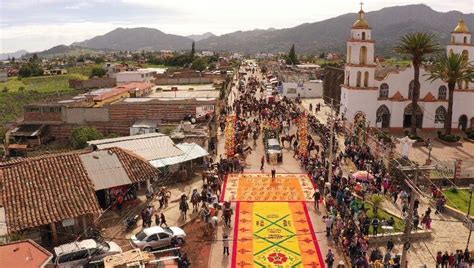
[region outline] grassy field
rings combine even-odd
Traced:
[[[381,208],[379,208],[378,211],[378,219],[381,220],[382,218],[386,220],[390,218],[391,216],[394,218],[395,222],[394,228],[393,232],[403,232],[405,227],[404,221],[400,218],[385,211]],[[370,219],[374,218],[373,207],[370,203],[366,202],[364,202],[366,208],[368,209],[367,214]],[[369,230],[369,234],[373,234],[373,226],[371,225]],[[383,229],[381,227],[379,224],[378,233],[383,233]]]
[[[96,67],[103,68],[104,66],[104,64],[90,64],[82,66],[78,66],[70,67],[66,68],[69,74],[79,74],[88,77],[91,73],[92,69]]]
[[[3,89],[8,88],[7,92],[24,91],[37,91],[41,93],[47,93],[68,91],[72,90],[69,88],[68,79],[87,79],[87,77],[76,73],[70,73],[72,74],[50,76],[46,76],[32,77],[24,78],[12,77],[6,82],[0,83],[0,91],[6,91]]]
[[[457,209],[465,213],[467,213],[469,204],[470,194],[468,190],[466,189],[457,189],[457,193],[454,192],[450,189],[442,191],[448,199],[447,204],[451,207]],[[474,199],[472,200],[471,201],[471,215],[473,215],[474,213]]]

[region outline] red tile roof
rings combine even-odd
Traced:
[[[0,184],[3,186],[0,191],[0,205],[2,202],[5,210],[7,226],[10,231],[16,231],[48,224],[88,214],[99,214],[101,210],[97,201],[93,183],[86,170],[79,155],[89,152],[83,150],[67,153],[31,158],[27,158],[0,166]],[[110,148],[106,150],[113,151],[122,164],[125,171],[132,182],[145,181],[159,176],[159,171],[141,157],[120,148]]]
[[[18,241],[3,245],[0,246],[0,255],[1,265],[4,267],[10,267],[33,268],[43,267],[53,258],[52,254],[38,244],[31,240],[26,240],[22,241]]]
[[[135,89],[142,90],[144,90],[153,87],[153,84],[146,82],[131,82],[133,83],[129,83],[123,84],[114,88],[110,91],[100,95],[94,97],[93,100],[96,101],[100,101],[119,95],[123,94]]]
[[[30,158],[13,165],[0,168],[0,181],[3,186],[0,193],[6,216],[7,226],[10,231],[19,231],[24,229],[48,224],[88,214],[96,214],[101,212],[96,197],[92,182],[89,178],[77,154],[62,154],[41,158]]]
[[[149,179],[153,179],[158,177],[160,173],[159,170],[152,166],[148,161],[141,157],[129,151],[119,148],[115,147],[108,150],[113,151],[117,156],[122,164],[127,174],[132,182],[136,182],[145,181]]]

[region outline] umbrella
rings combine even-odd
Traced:
[[[357,180],[363,181],[372,180],[374,179],[374,176],[366,171],[358,171],[352,174],[352,178],[356,179]]]

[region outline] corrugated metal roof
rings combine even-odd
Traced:
[[[179,148],[184,152],[184,154],[179,156],[155,160],[150,162],[153,166],[158,168],[162,167],[181,163],[185,162],[202,157],[207,156],[208,152],[203,148],[197,144],[195,143],[183,143],[175,145]]]
[[[88,154],[84,154],[79,156],[88,174],[94,185],[94,188],[96,191],[123,185],[132,184],[132,182],[128,176],[122,164],[116,154],[111,151],[103,150],[105,151],[98,151],[92,152]]]
[[[145,134],[123,137],[102,140],[90,141],[89,145],[96,145],[100,149],[105,149],[113,147],[121,148],[132,152],[148,161],[184,155],[184,152],[176,146],[169,136],[161,133],[148,133],[150,134]]]

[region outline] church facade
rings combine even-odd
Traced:
[[[448,105],[449,94],[446,83],[440,80],[432,82],[426,80],[428,71],[423,68],[420,69],[420,90],[418,107],[412,107],[411,100],[413,93],[413,67],[399,68],[379,68],[374,59],[375,42],[373,38],[371,29],[365,17],[365,12],[361,9],[357,19],[351,30],[351,35],[347,43],[347,58],[345,67],[344,82],[341,86],[341,101],[340,112],[348,121],[353,122],[359,118],[364,118],[373,127],[395,130],[410,128],[412,114],[417,113],[417,127],[421,129],[435,130],[443,128]],[[474,128],[474,83],[463,82],[458,84],[454,94],[452,125],[453,129],[459,129]],[[474,46],[471,42],[471,33],[462,18],[451,34],[451,41],[447,48],[447,53],[462,53],[468,57],[471,62],[474,58]]]

